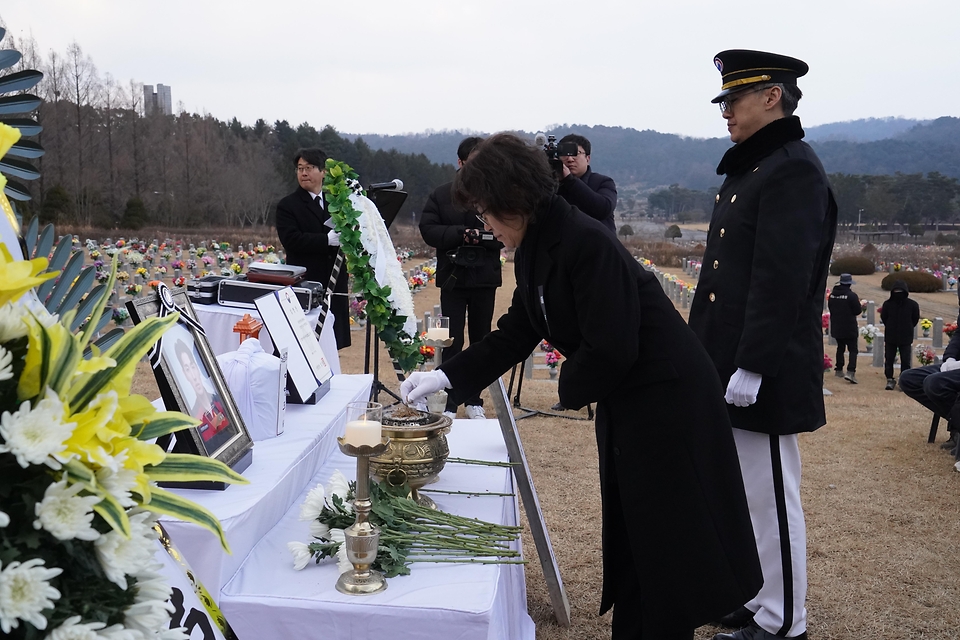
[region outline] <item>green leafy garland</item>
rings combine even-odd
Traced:
[[[326,159],[323,189],[335,230],[340,236],[341,249],[345,255],[348,272],[353,278],[355,292],[361,294],[366,302],[365,312],[391,356],[399,365],[404,372],[411,372],[424,361],[419,349],[423,343],[419,336],[410,336],[402,329],[407,317],[398,315],[388,298],[391,292],[390,286],[381,287],[377,282],[373,267],[370,263],[370,255],[363,246],[358,221],[360,214],[353,206],[349,198],[358,186],[358,175],[348,164],[332,159]]]

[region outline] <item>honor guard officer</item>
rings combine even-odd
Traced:
[[[828,263],[836,233],[837,207],[821,163],[804,138],[800,120],[793,114],[802,95],[796,80],[808,71],[807,64],[794,58],[760,51],[732,50],[719,53],[713,60],[722,77],[721,92],[712,100],[719,105],[733,145],[722,158],[716,173],[726,176],[716,198],[697,292],[688,322],[714,360],[725,391],[764,578],[761,593],[721,621],[745,629],[716,635],[714,640],[767,640],[773,638],[806,638],[806,535],[799,490],[801,468],[797,434],[817,429],[826,423],[822,392],[823,358],[821,316]]]

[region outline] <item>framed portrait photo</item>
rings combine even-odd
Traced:
[[[184,288],[169,288],[161,284],[155,295],[128,301],[126,305],[133,322],[137,324],[149,318],[179,312],[181,318],[163,334],[151,352],[151,363],[166,410],[182,412],[200,421],[199,426],[177,432],[173,451],[218,459],[240,473],[251,463],[253,442],[246,427]],[[200,483],[167,483],[171,486],[211,489],[225,489],[224,483]]]

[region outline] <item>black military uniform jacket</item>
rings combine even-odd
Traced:
[[[276,226],[278,236],[286,252],[286,260],[288,264],[305,267],[307,279],[327,286],[339,248],[328,244],[328,232],[332,229],[324,224],[330,217],[329,213],[315,200],[314,196],[300,186],[296,191],[279,201],[276,212]],[[349,307],[346,295],[333,295],[330,308],[336,320],[334,327],[338,350],[350,346]],[[346,294],[348,286],[348,275],[345,261],[343,262],[334,292]]]
[[[517,285],[510,308],[498,322],[497,330],[440,366],[452,383],[451,396],[458,404],[484,388],[529,354],[544,337],[565,356],[559,379],[559,399],[566,408],[597,402],[596,426],[603,505],[604,584],[601,613],[616,601],[617,572],[625,570],[620,551],[629,544],[643,595],[643,611],[626,612],[642,619],[644,637],[661,637],[666,631],[700,626],[750,600],[762,582],[736,451],[718,377],[708,356],[663,291],[654,275],[644,270],[616,238],[600,224],[556,196],[527,229],[515,258]]]
[[[716,197],[699,281],[688,321],[714,360],[724,386],[739,367],[763,376],[756,404],[743,408],[727,405],[734,428],[773,434],[788,434],[815,430],[826,423],[822,392],[822,306],[828,266],[836,231],[837,207],[821,163],[811,147],[801,141],[804,134],[798,117],[787,117],[774,121],[726,152],[716,172],[726,177]]]

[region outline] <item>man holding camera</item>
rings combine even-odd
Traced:
[[[617,191],[613,178],[593,172],[590,166],[591,143],[586,137],[576,134],[569,134],[561,139],[557,147],[563,166],[557,193],[569,203],[588,215],[598,220],[616,234],[614,214],[617,202]]]
[[[423,209],[419,227],[424,241],[437,249],[437,264],[436,283],[440,290],[441,308],[450,321],[451,346],[442,350],[443,363],[462,351],[465,340],[465,324],[469,318],[469,336],[471,344],[478,342],[491,331],[496,290],[502,284],[500,254],[502,244],[485,231],[476,211],[460,208],[452,203],[452,181],[437,188],[429,197]],[[468,137],[457,147],[458,167],[462,167],[483,138]],[[485,419],[482,401],[478,394],[464,402],[467,418]],[[448,399],[445,413],[456,414],[457,405]]]

